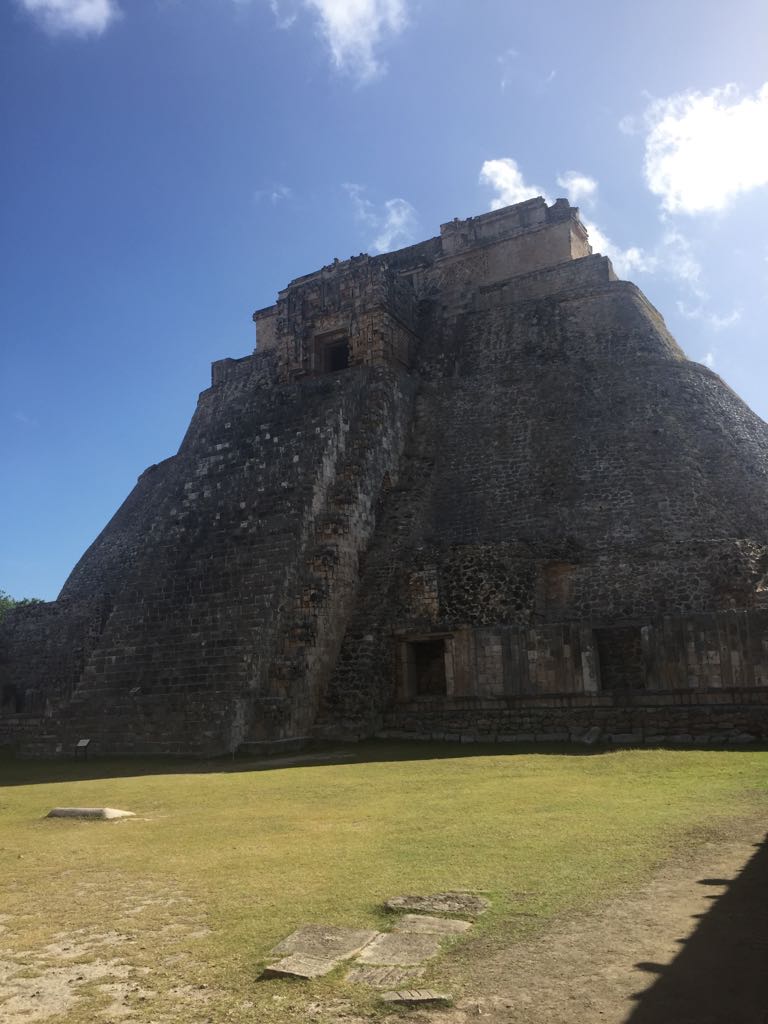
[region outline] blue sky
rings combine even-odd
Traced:
[[[643,287],[691,358],[710,364],[761,416],[768,416],[766,323],[768,310],[768,7],[763,0],[647,0],[643,3],[469,0],[0,0],[0,409],[4,483],[0,530],[0,588],[16,596],[54,598],[70,569],[128,493],[142,469],[176,451],[214,359],[245,354],[254,346],[250,316],[293,277],[354,253],[393,249],[436,234],[441,222],[540,194],[571,197],[589,223],[594,248],[611,256],[619,273]]]

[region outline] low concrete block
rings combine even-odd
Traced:
[[[47,818],[78,818],[104,820],[113,820],[131,817],[135,816],[134,812],[106,807],[57,807],[48,812]]]

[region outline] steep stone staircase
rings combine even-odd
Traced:
[[[358,589],[360,565],[370,542],[383,492],[398,473],[401,449],[410,421],[413,384],[407,377],[397,378],[389,371],[376,370],[356,410],[350,410],[349,431],[339,452],[334,477],[318,510],[287,599],[280,627],[280,642],[267,676],[269,689],[275,705],[283,707],[279,743],[302,740],[311,734],[322,691],[331,675]],[[275,748],[275,715],[260,720],[257,707],[251,728],[240,749],[256,751]]]

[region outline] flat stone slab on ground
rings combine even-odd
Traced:
[[[368,985],[375,988],[380,988],[391,990],[422,978],[425,972],[425,967],[409,967],[387,966],[381,967],[360,965],[352,968],[346,975],[346,980],[355,983]]]
[[[103,820],[112,820],[136,816],[134,812],[106,807],[57,807],[48,812],[46,817],[53,818],[83,818]]]
[[[378,935],[359,955],[358,962],[380,966],[391,965],[417,965],[437,954],[440,946],[440,936],[433,934],[417,934],[402,932],[392,932]]]
[[[410,1005],[444,1004],[450,1001],[450,997],[448,995],[436,992],[432,990],[425,989],[423,990],[412,990],[390,991],[383,994],[382,1000],[391,1004]]]
[[[476,917],[489,908],[490,902],[485,898],[473,893],[456,891],[458,892],[446,892],[427,895],[412,894],[395,897],[386,901],[384,905],[386,909],[393,911],[408,911],[427,914],[444,913],[464,914],[471,917]]]
[[[440,918],[427,915],[415,914],[405,914],[397,920],[393,930],[397,932],[402,932],[420,934],[434,934],[443,935],[460,934],[472,928],[471,922],[447,918]]]
[[[322,976],[328,973],[336,967],[341,960],[334,958],[313,957],[300,954],[295,954],[284,958],[274,964],[267,966],[262,973],[266,976],[291,977],[310,979]]]
[[[360,930],[320,924],[310,924],[300,927],[271,950],[274,955],[293,954],[304,957],[339,961],[350,958],[362,950],[378,936],[378,932],[371,930]]]

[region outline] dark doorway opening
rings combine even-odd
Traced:
[[[346,335],[335,333],[331,335],[320,336],[316,341],[315,365],[317,373],[335,373],[348,368],[350,356],[349,340]]]
[[[594,632],[599,660],[601,690],[636,690],[645,688],[645,665],[643,656],[641,628],[637,627],[596,628]]]
[[[445,696],[447,692],[447,687],[445,667],[445,641],[441,639],[412,642],[411,646],[413,655],[413,675],[414,691],[417,696]]]
[[[4,684],[0,698],[0,706],[11,713],[17,713],[23,711],[24,707],[24,692],[18,690],[15,684]]]

